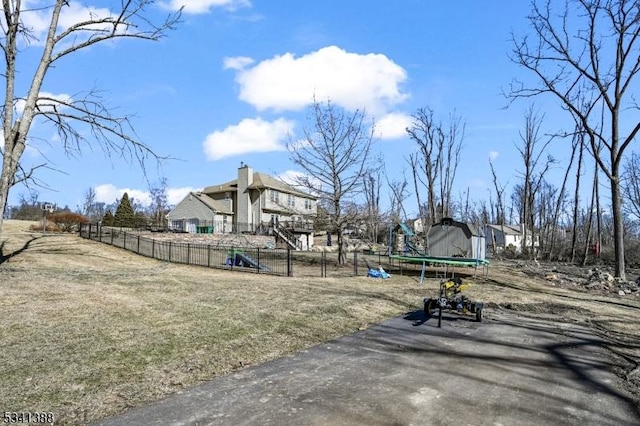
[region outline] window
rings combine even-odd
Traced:
[[[308,199],[305,199],[305,206],[304,204],[305,210],[312,210],[312,201]]]
[[[274,190],[270,190],[270,201],[277,204],[280,202],[279,195],[280,195],[278,191]]]
[[[288,207],[293,208],[295,208],[295,196],[290,194],[288,196]]]

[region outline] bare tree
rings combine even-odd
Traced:
[[[427,108],[421,108],[413,115],[414,121],[411,127],[407,129],[408,136],[417,144],[418,152],[410,155],[409,161],[412,171],[414,184],[418,205],[421,206],[421,187],[426,188],[426,212],[421,215],[424,223],[432,223],[443,217],[449,217],[452,213],[452,192],[460,157],[463,141],[465,137],[465,125],[455,112],[449,116],[449,123],[445,125],[435,119],[433,110]]]
[[[451,217],[453,213],[452,193],[464,139],[466,125],[458,115],[454,112],[450,114],[447,128],[443,130],[444,138],[440,140],[438,148],[442,159],[439,163],[440,169],[439,175],[440,189],[441,217]]]
[[[637,111],[639,107],[630,91],[633,82],[640,69],[640,57],[638,53],[640,42],[640,2],[636,0],[565,0],[564,4],[548,1],[541,2],[534,0],[529,18],[533,35],[521,37],[512,36],[513,45],[512,60],[534,74],[539,84],[528,87],[518,82],[513,83],[508,95],[513,98],[531,97],[551,93],[584,129],[596,160],[608,179],[611,191],[614,230],[615,264],[615,276],[625,279],[624,240],[622,202],[620,183],[620,167],[626,150],[640,130],[640,122]],[[602,152],[596,149],[598,142],[603,144]],[[620,122],[625,122],[626,126],[621,129]]]
[[[501,224],[501,231],[504,235],[505,231],[504,226],[505,219],[504,198],[505,185],[500,185],[491,159],[489,159],[490,168],[492,174],[494,187],[496,192],[497,201],[494,219],[496,224]],[[506,241],[503,240],[503,249],[506,249]],[[493,246],[494,254],[497,250],[497,246],[496,248],[494,243]]]
[[[577,138],[578,146],[574,145],[574,153],[576,148],[578,148],[578,156],[573,204],[573,213],[572,218],[573,226],[572,230],[571,253],[571,263],[575,263],[578,227],[578,219],[580,200],[580,195],[581,171],[583,166],[584,144],[585,146],[584,133],[582,132],[577,132]]]
[[[404,221],[407,219],[407,215],[404,204],[407,198],[409,198],[408,183],[406,179],[390,181],[387,176],[387,183],[389,192],[390,204],[389,215],[392,223]]]
[[[542,141],[540,133],[540,129],[544,116],[537,113],[533,105],[525,113],[525,123],[524,132],[520,132],[521,145],[517,147],[524,165],[524,169],[521,173],[522,177],[521,206],[521,221],[523,225],[523,234],[522,249],[524,253],[529,248],[525,246],[529,241],[531,253],[535,254],[535,225],[536,219],[535,215],[536,197],[546,174],[550,166],[554,161],[552,157],[545,154],[552,138]]]
[[[377,243],[377,239],[379,230],[379,225],[381,220],[380,197],[381,183],[383,171],[382,169],[368,170],[363,177],[363,186],[365,199],[364,220],[367,231],[367,236],[373,243]]]
[[[105,203],[95,201],[97,195],[95,189],[90,187],[87,190],[84,195],[84,200],[82,205],[76,207],[76,212],[86,217],[92,221],[99,221],[103,216],[105,212]]]
[[[95,9],[87,9],[85,17],[68,24],[60,17],[73,5],[65,0],[51,0],[35,8],[30,2],[18,0],[3,0],[0,18],[0,47],[3,51],[4,65],[5,95],[2,111],[2,120],[4,141],[2,169],[0,176],[0,212],[4,213],[10,188],[18,182],[31,178],[35,169],[43,165],[23,171],[20,161],[25,150],[33,123],[37,120],[53,125],[61,139],[61,148],[70,153],[78,153],[84,144],[97,143],[107,155],[127,156],[142,162],[150,156],[158,158],[147,145],[137,139],[128,116],[114,116],[97,91],[93,90],[77,97],[55,96],[42,91],[45,79],[50,69],[64,59],[84,49],[106,41],[124,38],[158,40],[177,23],[181,13],[172,14],[162,21],[155,24],[149,17],[148,9],[157,2],[150,0],[130,0],[119,2],[114,10],[103,15]],[[27,94],[21,95],[16,92],[25,82],[18,78],[29,73],[23,69],[17,70],[18,58],[32,53],[34,49],[39,49],[39,60],[29,76]],[[47,29],[44,35],[36,34],[26,21],[35,18],[47,21]],[[4,215],[0,214],[0,230]]]
[[[633,152],[624,165],[623,182],[622,191],[625,202],[624,204],[626,212],[637,220],[640,220],[640,157],[637,153]]]
[[[169,212],[169,204],[167,198],[168,197],[167,193],[168,183],[166,178],[161,178],[156,184],[150,185],[149,190],[151,201],[148,211],[151,218],[152,225],[157,227],[164,228],[167,226],[166,214]]]
[[[365,125],[365,113],[358,110],[349,114],[328,101],[324,104],[315,100],[311,110],[311,126],[304,129],[304,139],[300,141],[291,140],[286,144],[292,161],[304,171],[303,175],[296,178],[297,184],[305,188],[318,197],[319,202],[327,207],[331,222],[331,226],[337,235],[339,264],[346,264],[346,247],[344,237],[344,231],[348,223],[355,220],[344,207],[352,205],[357,196],[362,195],[364,178],[369,170],[371,148],[374,141],[374,126]]]

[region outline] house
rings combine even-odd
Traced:
[[[292,248],[306,250],[313,246],[313,226],[317,211],[317,201],[315,197],[299,190],[278,179],[266,174],[255,172],[247,165],[241,164],[236,179],[221,184],[208,186],[198,193],[189,193],[167,216],[171,227],[189,232],[200,232],[260,234],[273,234]]]
[[[494,252],[503,248],[513,246],[513,250],[517,252],[521,251],[523,235],[522,230],[522,225],[510,225],[488,224],[485,227],[485,237],[488,251],[489,250]]]
[[[524,235],[524,225],[499,225],[489,224],[485,226],[485,233],[487,244],[487,248],[495,252],[503,249],[512,247],[511,249],[516,253],[520,253],[524,245],[527,249],[531,248],[533,242],[534,249],[537,251],[540,247],[538,235],[534,235],[533,240],[529,231],[526,236],[526,242]]]
[[[443,218],[440,222],[432,225],[428,232],[428,252],[429,256],[445,257],[457,257],[484,260],[486,259],[485,244],[485,236],[482,228],[475,225],[456,221],[450,218]]]
[[[191,233],[227,233],[232,232],[233,216],[232,202],[215,200],[200,192],[191,192],[166,215],[170,229],[184,231]]]

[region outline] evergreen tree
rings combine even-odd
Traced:
[[[106,210],[108,211],[104,214],[102,221],[102,225],[107,226],[113,226],[115,221],[112,213],[110,210]]]
[[[130,202],[129,197],[127,192],[125,192],[122,197],[114,215],[114,225],[124,227],[130,227],[134,226],[135,218],[135,214]]]

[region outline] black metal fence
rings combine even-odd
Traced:
[[[81,237],[109,244],[148,257],[169,262],[232,270],[236,269],[251,272],[288,276],[292,275],[291,255],[290,250],[282,249],[275,249],[215,246],[206,244],[169,241],[163,241],[146,237],[137,233],[117,228],[101,226],[94,224],[82,224],[78,233]]]
[[[346,263],[339,262],[337,252],[308,252],[285,249],[274,249],[251,247],[230,247],[207,244],[200,242],[188,242],[154,239],[129,229],[103,226],[96,224],[81,224],[79,230],[79,235],[84,238],[112,245],[148,257],[164,261],[222,269],[284,276],[307,277],[328,277],[332,278],[362,276],[366,276],[370,265],[375,268],[382,266],[389,273],[420,276],[420,266],[403,264],[393,260],[383,253],[365,254],[357,252],[346,253]]]

